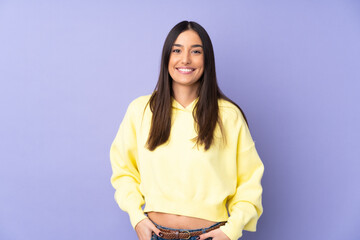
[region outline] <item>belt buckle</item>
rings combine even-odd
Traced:
[[[190,232],[186,230],[187,231],[183,231],[189,233],[189,236],[186,238],[183,239],[189,239],[191,236]]]

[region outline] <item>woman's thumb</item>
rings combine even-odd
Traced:
[[[159,231],[159,229],[155,227],[154,229],[153,227],[153,231],[157,236],[162,237],[163,237],[163,233],[162,233],[160,229]]]
[[[199,240],[204,240],[208,238],[212,237],[211,233],[207,232],[208,233],[204,233],[200,235],[195,239]]]

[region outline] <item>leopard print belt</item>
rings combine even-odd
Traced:
[[[182,231],[166,229],[159,227],[157,228],[161,230],[162,235],[162,237],[160,233],[160,237],[166,239],[188,239],[193,236],[197,236],[203,234],[203,231],[199,230],[199,231],[188,232],[190,231]],[[218,228],[226,223],[226,221],[222,221],[224,222],[221,222],[217,225],[212,227],[205,230],[205,233],[215,229]],[[154,232],[151,234],[155,234]]]

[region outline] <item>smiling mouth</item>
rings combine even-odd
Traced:
[[[196,69],[192,68],[176,68],[179,72],[183,74],[187,74],[191,73]]]

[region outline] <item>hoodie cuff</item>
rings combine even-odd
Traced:
[[[135,230],[135,228],[137,224],[138,223],[142,220],[146,218],[148,218],[141,209],[139,210],[135,210],[128,213],[129,215],[131,224],[134,230]]]

